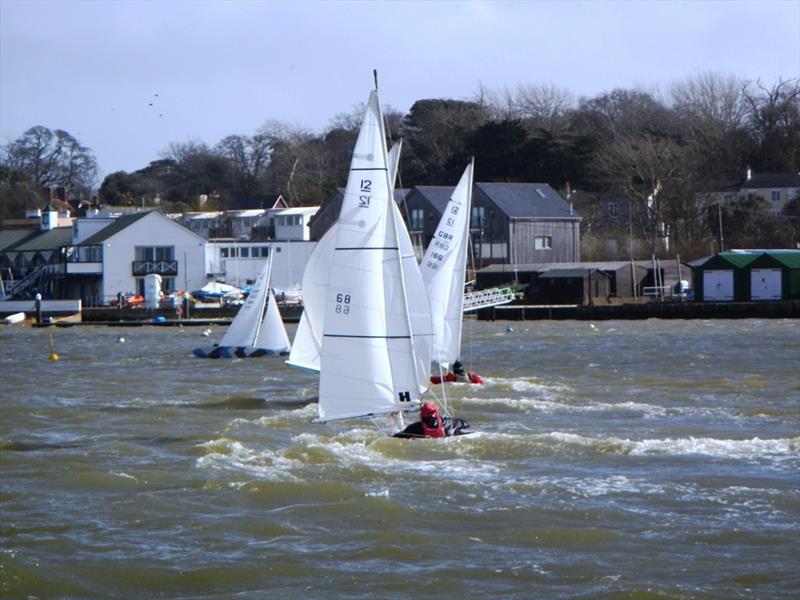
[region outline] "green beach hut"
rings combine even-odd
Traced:
[[[765,251],[746,267],[749,272],[750,288],[750,300],[756,301],[800,299],[800,251]]]
[[[750,276],[749,265],[762,255],[763,250],[756,253],[744,252],[725,252],[719,253],[693,269],[693,276],[696,301],[718,302],[745,301],[750,300]]]

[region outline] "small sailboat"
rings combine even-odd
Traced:
[[[420,266],[428,297],[430,301],[434,334],[432,350],[432,358],[441,374],[431,376],[431,383],[446,381],[467,381],[473,383],[484,383],[478,375],[464,371],[459,361],[461,350],[464,298],[464,287],[466,272],[474,165],[474,158],[463,173],[446,206],[436,230],[423,258]]]
[[[342,419],[387,416],[394,432],[402,428],[401,412],[418,409],[422,395],[429,387],[427,375],[431,348],[431,314],[422,279],[405,226],[394,205],[383,120],[377,90],[369,98],[353,156],[331,256],[326,289],[320,353],[319,421],[325,422]]]
[[[211,348],[197,348],[192,352],[196,357],[209,358],[258,357],[268,355],[287,355],[290,350],[290,343],[274,296],[269,286],[272,262],[272,256],[270,256],[258,276],[246,300],[237,313],[219,344]]]

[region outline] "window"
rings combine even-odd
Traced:
[[[157,261],[170,261],[174,260],[174,246],[135,246],[135,261],[146,261],[150,262]]]
[[[617,214],[616,205],[614,202],[609,202],[607,206],[608,210],[609,215],[615,215]]]
[[[249,258],[250,254],[250,248],[248,247],[241,247],[240,250],[240,256],[243,258]]]
[[[485,211],[484,207],[480,206],[473,206],[471,216],[471,228],[482,228],[484,221]]]
[[[412,209],[411,214],[411,230],[416,231],[422,231],[424,228],[424,209]]]
[[[781,199],[781,195],[780,190],[772,190],[771,193],[771,198],[773,202],[779,202]]]
[[[547,250],[552,249],[552,236],[534,236],[534,250]]]
[[[228,248],[222,247],[224,248],[220,248],[220,257],[223,258],[228,258],[229,255]]]

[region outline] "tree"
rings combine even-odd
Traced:
[[[745,98],[746,83],[733,76],[724,76],[711,72],[705,72],[675,83],[671,86],[670,93],[677,118],[694,155],[694,161],[698,177],[714,184],[733,179],[740,175],[749,155],[753,154],[755,142],[747,130],[748,118],[748,108]]]
[[[261,133],[257,133],[253,136],[233,135],[227,136],[216,145],[216,152],[230,161],[233,180],[232,185],[232,190],[235,196],[255,195],[264,191],[263,178],[271,160],[272,150],[269,137]]]
[[[68,132],[58,129],[52,131],[44,126],[36,126],[27,130],[21,137],[5,146],[3,163],[13,170],[25,173],[32,185],[38,189],[54,186],[64,187],[70,194],[86,197],[90,196],[96,184],[98,169],[96,160],[91,150],[81,144]]]
[[[752,166],[762,171],[785,172],[797,172],[800,165],[800,78],[789,80],[780,79],[770,87],[763,86],[759,81],[755,85],[744,90],[744,96],[748,106],[751,128],[760,146],[757,153],[752,157]]]
[[[407,184],[412,185],[417,183],[434,184],[444,184],[451,183],[448,165],[455,154],[463,152],[469,137],[487,120],[484,108],[477,103],[455,100],[430,99],[416,101],[402,122],[401,132],[407,143],[405,151],[408,158],[417,161],[418,172],[412,173],[405,171]]]
[[[25,173],[0,165],[0,220],[6,219],[21,218],[26,210],[39,207],[41,203],[39,196]]]
[[[773,213],[770,204],[766,199],[751,194],[732,203],[720,206],[714,205],[709,207],[706,214],[706,221],[708,229],[715,237],[719,238],[719,221],[721,216],[723,234],[726,248],[785,248],[793,246],[796,242],[796,233],[789,219]]]

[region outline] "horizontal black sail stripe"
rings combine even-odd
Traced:
[[[323,337],[344,338],[376,339],[409,339],[412,337],[407,335],[397,336],[391,336],[369,335],[359,335],[337,334],[324,334]]]
[[[366,167],[362,168],[351,168],[350,171],[385,171],[389,170],[385,167]]]
[[[349,251],[362,250],[398,250],[398,247],[336,247],[335,250],[345,250]]]

